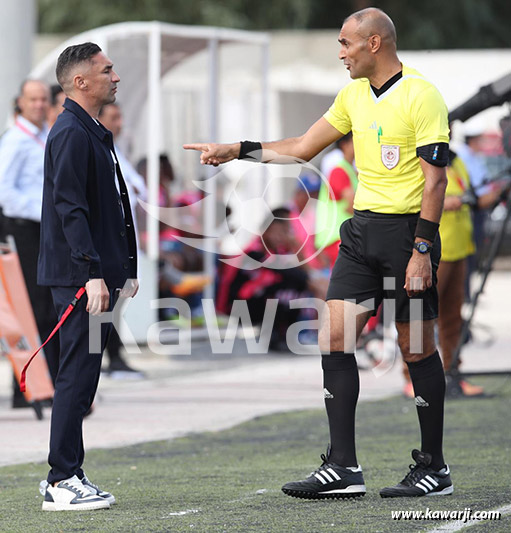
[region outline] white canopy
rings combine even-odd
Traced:
[[[119,100],[122,106],[126,129],[134,131],[145,131],[145,139],[138,140],[146,146],[137,147],[138,152],[147,156],[148,203],[158,206],[159,174],[159,156],[163,146],[163,131],[173,125],[167,123],[180,117],[164,115],[165,104],[162,87],[165,76],[199,54],[206,54],[207,75],[206,98],[202,103],[202,108],[207,116],[207,131],[201,131],[199,138],[180,139],[180,141],[208,140],[214,142],[218,139],[220,117],[218,111],[223,96],[219,93],[219,53],[224,44],[254,45],[260,49],[260,54],[250,54],[250,68],[258,70],[257,78],[260,82],[257,88],[260,97],[256,100],[260,104],[258,137],[266,139],[268,120],[268,54],[269,36],[264,33],[243,31],[211,27],[183,26],[153,21],[155,22],[129,22],[110,25],[94,29],[75,36],[63,43],[44,58],[32,71],[31,77],[45,80],[49,83],[55,83],[55,67],[58,56],[67,46],[89,41],[96,42],[112,60],[116,71],[121,77]],[[159,221],[148,215],[147,220],[148,239],[147,248],[147,260],[141,260],[141,272],[146,284],[152,284],[156,287],[156,264],[159,254]],[[204,215],[204,226],[211,229],[215,224],[215,191],[210,189]],[[214,277],[214,253],[206,253],[205,258],[205,272]],[[154,297],[156,288],[151,288],[147,300]],[[208,297],[213,297],[213,287],[209,287]],[[187,124],[178,124],[177,127],[186,130]],[[198,78],[204,75],[203,71],[194,73]],[[141,302],[140,308],[148,308]]]

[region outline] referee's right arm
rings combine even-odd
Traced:
[[[283,155],[301,159],[308,161],[333,142],[343,135],[324,118],[320,117],[302,136],[289,138],[271,142],[265,142],[261,143],[263,151],[260,160],[263,162],[270,162],[275,160],[276,155]],[[236,159],[240,154],[241,142],[229,144],[198,143],[182,145],[184,149],[196,150],[201,152],[201,163],[215,166]]]

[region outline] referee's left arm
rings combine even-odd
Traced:
[[[447,181],[446,171],[445,167],[434,166],[420,157],[419,160],[425,179],[425,185],[421,207],[420,218],[430,221],[434,223],[439,223],[442,213]],[[409,297],[421,293],[432,286],[432,268],[430,254],[421,254],[414,249],[406,271],[405,288]],[[432,242],[422,237],[416,237],[415,242],[425,241],[432,245]]]
[[[423,174],[425,178],[425,184],[421,208],[420,217],[439,224],[442,213],[447,182],[446,167],[435,166],[429,163],[420,157],[419,159]],[[420,241],[425,239],[418,238]]]

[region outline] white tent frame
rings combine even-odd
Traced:
[[[268,131],[269,84],[269,50],[270,36],[265,33],[244,31],[213,27],[187,26],[151,21],[153,22],[128,22],[109,25],[84,32],[69,39],[60,45],[45,57],[32,71],[30,78],[49,79],[49,73],[53,74],[57,59],[62,50],[68,46],[83,42],[91,41],[97,43],[107,55],[109,39],[144,35],[148,36],[148,58],[147,101],[148,105],[147,164],[148,202],[153,205],[158,205],[159,172],[159,154],[161,143],[161,78],[181,61],[176,61],[166,72],[162,72],[162,37],[169,36],[185,40],[196,39],[198,46],[192,52],[184,52],[181,60],[208,49],[209,77],[209,141],[214,142],[218,141],[219,61],[219,47],[226,43],[236,43],[258,45],[261,50],[261,138],[266,139]],[[154,268],[159,256],[159,220],[147,214],[148,241],[147,246],[147,256]],[[215,191],[211,191],[205,203],[204,224],[205,229],[214,227],[216,218],[215,208]],[[205,253],[205,272],[214,280],[215,266],[215,246],[212,239],[207,239],[210,253]],[[205,298],[214,297],[214,288],[212,284],[205,292]],[[210,168],[210,177],[216,169]],[[205,236],[210,232],[204,231]]]

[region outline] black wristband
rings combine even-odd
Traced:
[[[415,233],[415,237],[422,238],[431,241],[429,242],[434,242],[438,232],[439,224],[428,220],[427,219],[419,218],[416,227]]]
[[[260,142],[246,141],[240,141],[240,151],[238,159],[250,159],[256,161],[261,161],[262,144]],[[258,151],[260,152],[257,155],[252,153]]]

